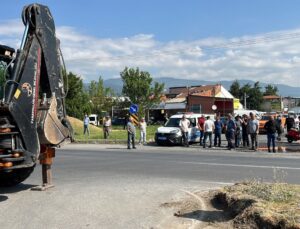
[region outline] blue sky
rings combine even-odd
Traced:
[[[100,74],[105,78],[118,77],[125,66],[138,67],[149,72],[155,77],[165,77],[220,80],[245,79],[259,80],[265,82],[275,82],[298,86],[298,78],[300,67],[300,1],[294,0],[222,0],[200,0],[180,1],[162,0],[140,1],[136,0],[84,1],[67,1],[50,0],[39,2],[48,6],[53,14],[57,28],[57,32],[67,64],[68,70],[81,75],[85,81],[96,80]],[[21,38],[23,27],[20,16],[23,7],[31,1],[11,0],[1,2],[0,27],[0,42],[16,47]]]

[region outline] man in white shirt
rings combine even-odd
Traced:
[[[111,120],[109,116],[106,116],[106,117],[103,124],[104,138],[104,139],[108,139],[111,129]]]
[[[184,146],[185,146],[189,147],[188,136],[188,129],[190,125],[190,121],[186,118],[186,115],[183,115],[182,118],[179,123],[179,126],[182,132],[183,142]]]
[[[206,145],[207,137],[209,137],[209,141],[210,143],[209,148],[213,147],[212,146],[212,134],[214,130],[215,126],[213,121],[211,120],[209,116],[208,115],[204,124],[204,137],[203,148],[206,148]]]
[[[140,124],[139,122],[140,132],[140,139],[139,144],[146,144],[146,129],[147,125],[144,118],[142,118]]]
[[[299,130],[299,119],[300,115],[299,117],[297,116],[296,115],[294,121],[295,129]]]

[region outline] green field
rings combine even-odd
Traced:
[[[83,122],[80,120],[70,117],[69,118],[69,119],[71,123],[74,130],[74,136],[76,141],[89,140],[103,140],[104,138],[103,130],[101,127],[97,127],[89,124],[90,134],[89,136],[83,134]],[[125,128],[122,126],[113,126],[109,138],[111,140],[127,140],[127,131],[123,129]],[[159,126],[157,125],[152,125],[147,127],[147,141],[154,141],[154,136],[156,131]],[[137,127],[136,136],[137,142],[140,138],[140,132],[138,128]]]

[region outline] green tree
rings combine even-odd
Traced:
[[[92,102],[92,113],[94,113],[100,115],[103,113],[101,112],[107,112],[111,110],[112,106],[114,106],[115,100],[113,99],[114,93],[112,89],[104,87],[104,85],[102,77],[100,75],[98,82],[93,80],[91,82],[89,86],[89,95]]]
[[[265,96],[272,95],[276,95],[278,94],[278,90],[277,86],[274,86],[270,84],[269,83],[266,87],[265,85],[265,92],[262,94]]]
[[[261,109],[261,106],[263,102],[263,94],[261,90],[261,88],[258,81],[256,82],[255,82],[249,93],[249,97],[247,99],[248,108],[250,109],[259,110]]]
[[[255,82],[253,86],[252,86],[248,83],[244,85],[241,88],[239,83],[236,79],[232,84],[230,88],[230,91],[232,95],[237,98],[241,100],[240,101],[244,106],[245,108],[250,109],[260,110],[263,100],[263,95],[259,82]],[[246,103],[245,105],[245,101],[246,99]]]
[[[84,91],[82,79],[78,76],[74,74],[70,71],[67,75],[68,81],[68,92],[66,98],[66,106],[67,114],[70,116],[75,117],[79,119],[83,119],[84,113],[88,113],[88,115],[91,111],[91,103],[89,97],[89,95]]]
[[[235,98],[240,98],[240,85],[238,81],[236,79],[232,84],[229,91]]]
[[[145,116],[145,111],[155,104],[157,104],[160,102],[160,98],[164,88],[164,84],[161,84],[157,82],[152,83],[153,80],[149,72],[144,71],[140,71],[139,68],[130,68],[126,67],[120,74],[123,82],[123,86],[122,93],[126,96],[128,96],[133,104],[138,104],[139,108],[138,116],[140,117]]]

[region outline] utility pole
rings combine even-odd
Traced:
[[[244,109],[247,109],[246,102],[246,92],[244,92]]]

